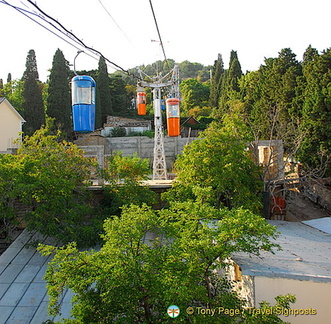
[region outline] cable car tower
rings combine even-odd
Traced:
[[[154,77],[151,77],[146,74],[140,69],[138,69],[142,80],[150,80],[150,82],[146,81],[140,81],[139,80],[137,90],[138,114],[146,114],[146,101],[143,100],[147,97],[144,92],[144,88],[148,87],[153,89],[154,128],[155,126],[154,145],[153,172],[153,180],[168,180],[165,156],[164,143],[163,127],[161,109],[161,89],[165,88],[169,88],[167,98],[177,98],[178,102],[176,106],[177,110],[172,110],[178,112],[174,115],[170,111],[174,105],[167,102],[167,106],[168,136],[179,136],[178,131],[173,132],[169,132],[169,119],[175,119],[178,125],[174,128],[179,131],[179,68],[176,64],[175,67],[168,73],[164,76],[158,75]]]

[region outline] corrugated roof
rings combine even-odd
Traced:
[[[241,253],[235,254],[232,259],[241,267],[243,275],[285,278],[290,279],[315,281],[320,282],[331,282],[331,235],[299,222],[270,221],[271,225],[276,225],[280,234],[279,238],[275,242],[282,246],[282,251],[275,251],[275,254],[263,251],[259,257]]]
[[[46,283],[43,278],[47,267],[47,263],[51,260],[51,257],[44,257],[31,246],[26,248],[26,245],[37,240],[42,241],[45,239],[42,235],[24,230],[21,234],[0,257],[0,323],[22,323],[39,324],[50,320],[57,321],[61,320],[62,316],[55,317],[48,315],[47,307],[48,305],[48,297],[46,289]],[[65,319],[70,317],[71,304],[70,301],[73,294],[69,291],[65,291],[64,297],[61,304],[61,311]],[[54,240],[47,238],[43,243],[54,245]]]
[[[303,223],[317,229],[326,233],[331,234],[331,217],[324,217],[322,218],[309,220],[307,221],[303,221]]]

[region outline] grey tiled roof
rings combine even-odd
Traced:
[[[18,323],[25,324],[40,324],[48,319],[59,320],[63,317],[69,319],[71,306],[70,302],[72,294],[70,292],[66,292],[63,299],[62,308],[62,316],[55,318],[47,315],[48,298],[46,290],[46,283],[43,279],[50,257],[43,257],[32,247],[26,247],[27,243],[42,239],[41,235],[37,233],[33,235],[25,230],[20,235],[0,257],[0,324],[6,324]],[[44,244],[53,244],[52,240],[46,239]]]
[[[282,248],[281,252],[276,250],[274,254],[262,251],[260,257],[252,256],[242,253],[235,254],[232,258],[242,269],[244,275],[282,278],[322,282],[331,282],[331,235],[327,233],[302,223],[298,222],[270,221],[271,225],[276,225],[280,235],[276,241]]]

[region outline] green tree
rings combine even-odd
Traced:
[[[102,220],[98,229],[97,214],[92,220],[92,207],[86,197],[87,193],[86,189],[91,169],[94,165],[91,160],[85,158],[82,151],[72,143],[60,140],[60,134],[50,135],[50,125],[37,130],[32,136],[26,136],[16,156],[7,156],[2,159],[1,171],[2,183],[6,186],[0,188],[2,198],[2,216],[13,220],[18,217],[13,206],[14,201],[21,203],[26,209],[23,219],[29,230],[36,230],[45,235],[54,237],[58,240],[64,242],[75,241],[79,244],[95,243],[102,228]]]
[[[214,122],[202,133],[199,140],[194,141],[185,147],[183,153],[179,156],[175,163],[175,167],[177,171],[177,178],[172,188],[165,195],[169,201],[185,201],[188,199],[198,200],[205,203],[208,202],[215,206],[242,207],[256,211],[260,209],[260,202],[259,193],[263,186],[260,170],[253,162],[247,149],[247,146],[251,139],[249,134],[249,130],[239,114],[234,113],[230,115],[223,116],[223,123]]]
[[[238,56],[236,51],[231,51],[230,58],[229,68],[227,84],[228,87],[228,91],[239,91],[238,81],[241,77],[243,73],[242,74],[241,66],[239,61]]]
[[[219,91],[220,91],[219,95],[218,110],[215,111],[214,115],[221,118],[225,114],[226,114],[231,107],[232,101],[240,98],[239,94],[240,90],[239,85],[239,79],[243,76],[240,63],[238,57],[237,52],[232,50],[230,54],[229,69],[224,73],[220,82]]]
[[[226,209],[219,210],[200,203],[185,202],[173,204],[170,209],[155,211],[146,206],[137,207],[133,205],[123,208],[121,216],[107,219],[104,226],[105,232],[103,236],[105,243],[99,251],[91,251],[79,252],[74,243],[61,248],[40,245],[39,250],[45,255],[56,253],[46,272],[47,287],[50,298],[50,310],[53,315],[58,314],[61,295],[65,288],[70,288],[75,294],[72,314],[76,318],[69,323],[167,323],[171,320],[166,313],[167,307],[175,303],[182,311],[176,322],[185,323],[233,323],[244,322],[246,315],[242,312],[244,304],[231,289],[228,281],[216,274],[225,265],[225,261],[232,253],[241,251],[258,255],[261,248],[268,251],[277,246],[270,242],[270,238],[275,236],[275,228],[266,223],[263,219],[246,210],[239,209],[230,211]],[[213,308],[220,305],[226,308],[241,310],[234,316],[219,314],[215,316],[187,315],[184,310],[188,307],[198,307],[202,306]],[[255,323],[266,323],[256,319]]]
[[[96,128],[101,128],[106,121],[107,115],[113,115],[112,103],[110,89],[110,80],[108,74],[107,66],[104,58],[100,56],[98,68],[98,73],[96,81],[97,85],[97,95],[98,97],[96,109]]]
[[[306,87],[304,93],[304,101],[302,115],[302,120],[303,128],[306,133],[303,143],[298,153],[300,160],[308,166],[308,168],[316,170],[315,176],[319,177],[331,174],[330,162],[331,152],[330,148],[331,134],[330,122],[331,118],[331,96],[330,92],[331,84],[331,49],[327,49],[320,56],[313,49],[309,49],[309,52],[306,52],[303,71],[306,82]]]
[[[22,170],[20,160],[17,155],[4,154],[0,154],[0,233],[6,233],[10,238],[12,230],[17,226],[19,220],[17,214],[15,206],[15,202],[18,196],[22,194],[19,183],[22,178]]]
[[[113,109],[114,115],[119,116],[128,116],[133,115],[132,111],[131,110],[131,96],[129,92],[127,91],[125,82],[122,76],[120,75],[112,75],[110,78],[110,92],[112,100]]]
[[[245,103],[245,109],[248,117],[248,121],[255,140],[268,139],[282,139],[287,154],[296,151],[303,135],[300,125],[300,117],[302,109],[302,99],[299,92],[302,91],[302,71],[301,66],[295,58],[295,54],[288,48],[284,48],[279,54],[278,58],[266,58],[264,64],[260,66],[259,70],[248,74],[239,82],[244,88],[242,91],[242,97]]]
[[[108,158],[107,167],[104,171],[103,176],[108,183],[104,188],[104,197],[102,204],[105,211],[112,214],[120,214],[120,209],[123,205],[132,204],[140,205],[144,203],[151,206],[157,202],[155,193],[149,189],[150,188],[142,183],[146,180],[151,172],[148,159],[142,159],[137,156],[137,154],[131,157],[124,157],[121,152],[117,152]]]
[[[45,124],[45,112],[43,100],[42,95],[42,85],[39,79],[39,74],[38,74],[36,58],[34,50],[29,50],[26,61],[26,69],[24,73],[22,78],[23,84],[23,89],[22,93],[23,99],[23,116],[26,121],[23,126],[23,130],[27,135],[31,135],[38,129]]]
[[[203,69],[203,65],[199,63],[193,63],[186,60],[187,61],[184,61],[179,64],[180,76],[182,80],[188,79],[192,79],[196,78]]]
[[[6,83],[3,88],[3,96],[7,98],[8,100],[18,112],[22,115],[23,115],[23,103],[24,99],[22,95],[23,89],[23,81],[17,79]]]
[[[211,85],[210,94],[210,106],[213,108],[218,108],[219,101],[221,89],[222,89],[222,85],[224,73],[224,64],[221,53],[220,55],[219,53],[218,56],[217,60],[215,60],[214,65],[212,71]]]
[[[209,93],[209,84],[204,84],[200,82],[196,79],[188,79],[180,83],[181,101],[181,116],[190,116],[190,110],[197,107],[201,108],[208,105]]]
[[[58,48],[54,54],[51,72],[49,78],[49,83],[47,101],[47,116],[55,119],[55,126],[58,128],[68,136],[72,132],[71,111],[70,83],[69,80],[69,63],[65,58],[62,51]]]

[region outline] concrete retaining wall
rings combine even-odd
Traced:
[[[152,166],[153,160],[154,142],[154,138],[149,138],[145,136],[136,136],[132,137],[116,137],[104,138],[104,145],[91,145],[90,142],[88,146],[82,145],[78,145],[86,152],[87,156],[94,156],[98,158],[99,164],[102,159],[101,156],[107,157],[115,152],[122,151],[123,156],[133,156],[136,152],[140,158],[149,159]],[[165,156],[168,169],[171,169],[177,155],[181,153],[185,145],[196,139],[196,138],[165,137],[164,140]]]
[[[152,166],[153,160],[154,142],[154,138],[150,138],[142,136],[140,137],[121,137],[105,138],[105,154],[111,154],[117,151],[122,151],[123,156],[133,156],[134,153],[137,153],[139,157],[149,159]],[[173,163],[175,160],[176,156],[182,152],[183,148],[188,142],[192,142],[193,138],[189,139],[187,138],[169,137],[165,137],[164,142],[165,156],[168,170],[172,167]]]

